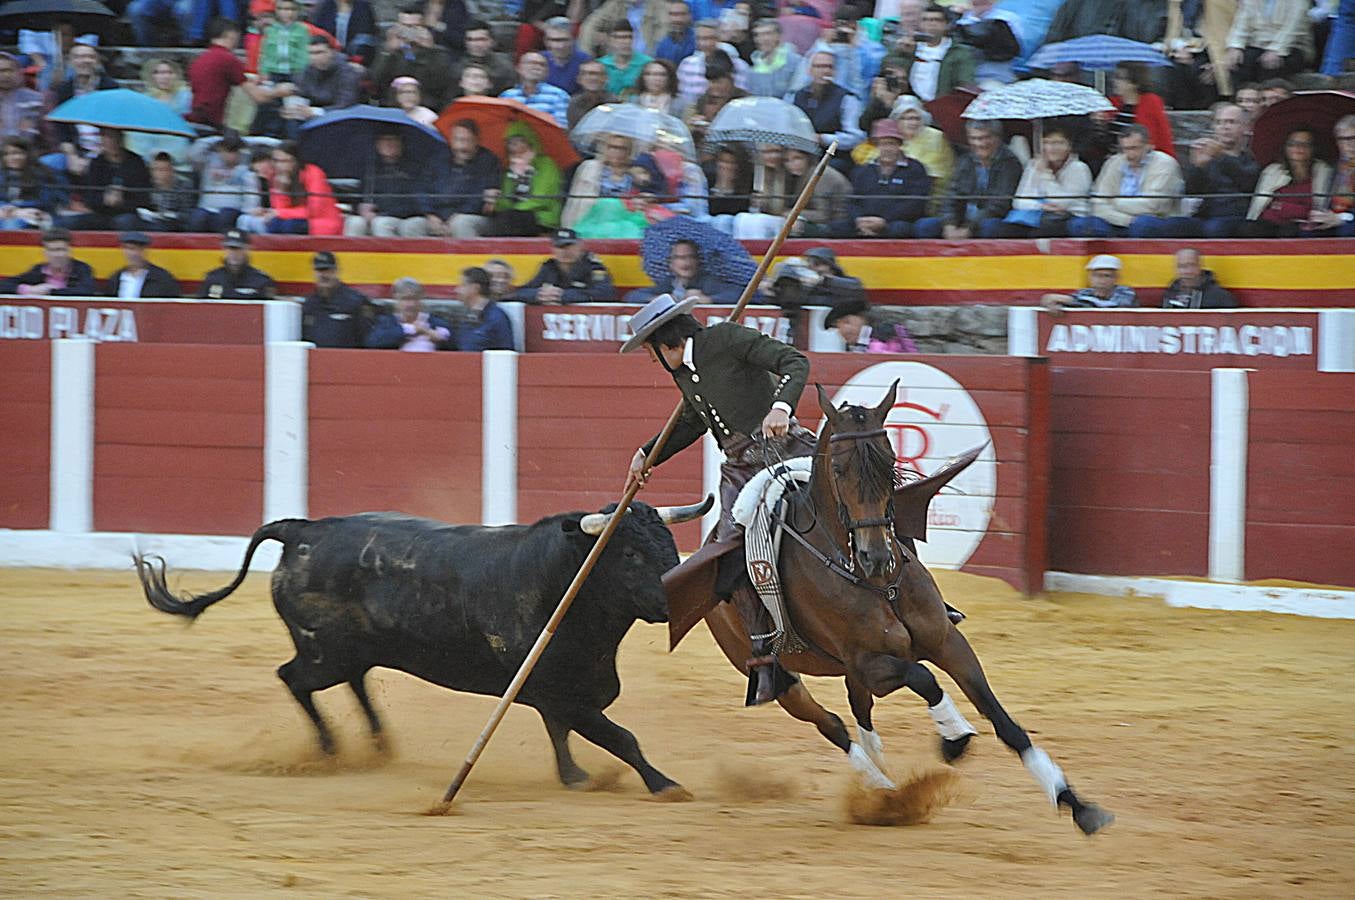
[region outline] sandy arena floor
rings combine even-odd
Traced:
[[[373,687],[397,749],[393,762],[375,763],[346,688],[320,695],[345,744],[342,766],[316,765],[310,727],[272,671],[292,650],[259,575],[191,627],[144,604],[131,572],[0,571],[3,689],[0,693],[0,893],[19,896],[588,897],[695,896],[817,897],[1070,896],[1348,897],[1355,874],[1355,622],[1165,608],[1160,603],[1064,595],[1049,601],[1023,601],[997,582],[942,572],[946,594],[971,616],[965,628],[1006,706],[1063,765],[1075,787],[1118,814],[1118,824],[1090,841],[1051,809],[1023,769],[986,726],[962,767],[965,796],[926,825],[889,829],[845,824],[846,761],[815,732],[774,708],[740,709],[744,685],[701,628],[672,656],[662,626],[637,625],[622,648],[623,693],[612,716],[635,732],[650,760],[697,795],[691,804],[653,803],[629,769],[606,792],[570,793],[556,783],[544,729],[530,711],[512,710],[462,793],[456,817],[420,815],[441,794],[493,706],[490,700],[446,692],[393,672],[374,672]],[[895,771],[937,766],[931,724],[920,701],[904,692],[879,704],[876,720]],[[577,757],[596,776],[620,765],[574,736]],[[839,682],[814,681],[814,694],[845,717],[848,708]],[[216,587],[224,578],[189,572],[181,587]]]

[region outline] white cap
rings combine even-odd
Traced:
[[[1122,269],[1122,263],[1117,257],[1112,255],[1103,254],[1095,257],[1085,266],[1086,270],[1090,271],[1102,269],[1110,269],[1118,271]]]

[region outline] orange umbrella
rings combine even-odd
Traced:
[[[563,170],[579,161],[579,157],[569,140],[567,132],[559,126],[551,115],[528,107],[517,100],[483,96],[458,98],[445,108],[434,125],[450,142],[453,123],[468,119],[476,123],[479,129],[481,145],[502,158],[505,151],[505,131],[511,123],[520,122],[530,127],[537,137],[543,152],[551,158]]]

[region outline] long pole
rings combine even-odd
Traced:
[[[627,488],[571,583],[495,708],[440,802],[429,810],[430,814],[439,815],[449,813],[451,804],[555,633],[576,596],[622,519],[643,482],[643,475]],[[728,320],[737,322],[757,290],[802,210],[812,196],[818,182],[835,153],[837,145],[835,141],[822,157],[785,220],[778,234],[769,246],[753,278],[746,286]],[[668,418],[645,462],[643,473],[647,474],[670,437],[680,416],[682,405],[681,399]]]

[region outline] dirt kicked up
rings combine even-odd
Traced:
[[[971,616],[965,627],[1000,699],[1064,768],[1079,791],[1117,813],[1118,823],[1088,840],[1046,798],[985,724],[962,765],[958,795],[924,826],[874,827],[849,824],[847,763],[818,733],[774,708],[741,709],[744,685],[701,628],[669,656],[663,626],[636,625],[621,649],[622,694],[610,713],[636,734],[649,760],[696,795],[686,805],[651,802],[635,774],[573,736],[577,756],[600,789],[570,793],[556,782],[545,730],[531,711],[512,710],[459,798],[457,816],[420,815],[439,797],[487,716],[493,701],[443,691],[394,672],[376,671],[371,684],[396,749],[392,761],[375,757],[346,688],[318,695],[343,744],[339,764],[318,762],[310,727],[273,671],[292,651],[259,575],[191,627],[148,608],[127,572],[0,571],[0,672],[0,893],[22,896],[595,897],[758,895],[777,897],[1178,895],[1346,897],[1355,874],[1355,622],[1167,608],[1157,602],[1064,595],[1029,602],[991,580],[942,572],[945,594]],[[878,705],[876,719],[894,775],[940,768],[931,723],[920,701],[904,690]],[[845,716],[848,707],[839,682],[812,681],[815,696]],[[188,573],[179,588],[215,588],[225,577]],[[965,716],[980,724],[971,706],[952,689]]]

